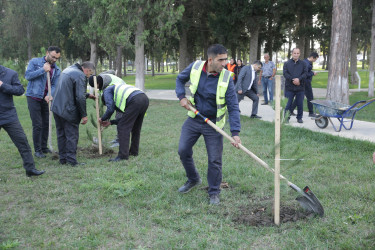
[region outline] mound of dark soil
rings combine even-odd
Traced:
[[[264,226],[274,226],[273,201],[269,196],[265,198],[261,198],[259,203],[257,204],[252,203],[247,206],[240,207],[238,214],[234,217],[233,221],[236,223],[259,227]],[[280,204],[280,223],[295,222],[300,220],[304,220],[311,217],[315,216],[313,213],[306,211],[299,207],[295,206],[289,206]],[[263,203],[267,200],[266,204]]]
[[[114,150],[107,148],[103,147],[103,151],[101,156],[99,153],[99,151],[98,147],[94,146],[89,146],[91,147],[79,147],[78,149],[79,153],[84,155],[87,158],[97,158],[108,157],[114,155]]]

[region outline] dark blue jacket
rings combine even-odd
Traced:
[[[299,59],[296,63],[293,59],[289,59],[284,65],[283,69],[283,73],[285,80],[285,89],[289,91],[304,91],[305,87],[305,82],[307,74],[307,66],[305,62]],[[293,78],[298,78],[301,84],[297,86],[293,84],[292,79],[295,79]]]
[[[3,125],[12,122],[16,121],[18,119],[16,109],[14,105],[13,99],[13,95],[20,96],[24,93],[25,90],[19,80],[17,72],[0,65],[0,81],[4,82],[0,87],[0,125]]]
[[[101,118],[102,121],[106,121],[106,120],[110,119],[115,110],[121,112],[123,112],[121,110],[116,107],[114,100],[115,85],[112,85],[104,89],[102,97],[102,100],[107,109],[106,110],[106,111]],[[142,91],[138,90],[136,90],[130,94],[126,100],[126,107],[127,107],[130,101],[135,95],[143,93]],[[113,120],[112,119],[111,124],[117,124],[118,120]]]
[[[306,81],[304,82],[309,83],[313,82],[312,81],[312,77],[314,76],[314,72],[312,70],[313,67],[312,62],[310,62],[307,58],[305,59],[304,60],[305,64],[306,62],[307,68]]]
[[[34,97],[36,98],[43,99],[46,85],[47,81],[47,76],[45,71],[43,67],[46,62],[45,57],[35,58],[31,59],[28,65],[27,69],[25,73],[25,79],[29,81],[26,92],[26,96]],[[51,78],[51,94],[53,97],[54,93],[55,87],[59,79],[61,72],[60,68],[56,64]]]
[[[214,121],[216,120],[217,111],[216,98],[217,87],[219,76],[220,74],[212,75],[214,74],[207,75],[207,72],[202,71],[199,82],[197,90],[194,96],[195,102],[195,107],[205,116]],[[234,86],[233,80],[231,78],[225,96],[226,102],[228,110],[229,116],[230,129],[233,135],[239,134],[241,128],[240,119],[240,114],[238,102]],[[179,99],[185,98],[185,85],[190,79],[190,74],[192,67],[194,63],[192,63],[177,76],[176,81],[176,87],[175,91]]]

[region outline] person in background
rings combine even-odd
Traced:
[[[316,75],[317,73],[313,71],[312,72],[313,64],[319,57],[318,53],[314,52],[312,52],[308,58],[304,59],[305,64],[306,62],[307,68],[307,74],[305,82],[305,93],[304,91],[307,101],[307,105],[309,113],[309,117],[313,117],[314,118],[318,116],[314,113],[313,104],[310,102],[314,99],[312,87],[312,77]],[[295,115],[293,111],[297,105],[295,99],[294,101],[291,110],[291,115]]]
[[[25,91],[22,85],[19,80],[18,75],[15,71],[0,65],[0,131],[2,127],[6,131],[17,148],[22,158],[23,162],[23,166],[26,171],[26,176],[28,177],[41,175],[46,171],[40,171],[36,169],[31,149],[26,136],[18,118],[16,109],[14,105],[13,99],[13,95],[21,96]]]
[[[259,77],[262,84],[263,89],[264,101],[261,105],[267,105],[268,103],[273,101],[273,88],[274,78],[276,74],[276,68],[275,63],[269,60],[270,58],[269,54],[264,54],[264,57],[265,61],[263,64],[262,69],[260,72]],[[269,97],[268,99],[268,95],[269,93]]]
[[[234,80],[234,84],[235,86],[238,80],[238,76],[241,70],[244,66],[241,59],[238,59],[237,62],[237,64],[234,69],[234,73],[235,75]]]
[[[260,118],[262,117],[257,115],[258,112],[259,98],[257,87],[257,83],[258,79],[257,75],[257,71],[261,70],[263,64],[259,61],[255,61],[252,65],[248,65],[243,67],[239,75],[238,80],[236,87],[238,95],[238,102],[239,102],[246,96],[252,100],[253,101],[252,110],[250,118]]]
[[[297,123],[303,123],[302,117],[303,115],[303,110],[304,88],[305,90],[304,83],[306,78],[307,72],[307,65],[303,61],[299,59],[300,55],[300,49],[294,48],[292,51],[292,58],[285,63],[283,67],[283,75],[285,79],[285,96],[289,99],[286,106],[284,115],[286,116],[286,122],[289,122],[293,99],[296,98],[297,110],[298,111],[297,116]]]
[[[86,98],[95,99],[95,96],[87,93],[87,80],[93,73],[95,69],[95,65],[91,62],[87,61],[80,64],[77,63],[67,68],[62,72],[60,80],[56,87],[51,109],[54,114],[59,154],[59,160],[62,165],[68,164],[72,166],[76,166],[84,163],[77,163],[76,154],[79,136],[79,123],[84,124],[88,122],[86,107]]]
[[[30,60],[25,75],[25,79],[29,81],[27,87],[26,93],[28,106],[33,129],[33,141],[35,154],[34,155],[39,158],[46,158],[45,153],[51,153],[47,146],[49,127],[49,113],[48,104],[49,100],[47,74],[50,74],[51,86],[51,98],[53,94],[61,72],[60,68],[56,65],[56,61],[60,58],[61,54],[60,48],[55,46],[51,46],[47,49],[46,56],[39,58],[34,58]]]

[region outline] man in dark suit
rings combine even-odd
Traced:
[[[257,87],[257,71],[259,71],[262,67],[262,63],[259,61],[255,61],[252,65],[248,65],[242,68],[238,77],[238,80],[236,85],[238,96],[238,102],[240,102],[244,97],[245,96],[249,97],[253,102],[252,111],[250,118],[261,118],[261,117],[257,115],[258,111],[259,99]]]
[[[28,177],[41,175],[45,171],[38,171],[35,167],[35,165],[31,150],[27,138],[21,125],[18,118],[15,106],[13,100],[13,95],[20,96],[25,92],[23,87],[18,78],[18,74],[14,71],[0,65],[0,129],[3,128],[8,134],[17,148],[23,160],[23,166],[26,170],[26,174]]]

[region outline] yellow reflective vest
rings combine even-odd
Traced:
[[[126,107],[126,101],[130,94],[135,91],[139,90],[139,91],[141,90],[133,86],[124,83],[122,84],[117,84],[115,85],[114,96],[114,101],[117,108],[124,112]]]
[[[221,128],[223,128],[225,124],[225,116],[227,108],[225,97],[226,92],[229,84],[230,77],[233,77],[233,72],[223,69],[220,74],[217,87],[216,98],[217,110],[216,121],[216,125]],[[190,75],[190,80],[191,84],[190,86],[191,96],[189,99],[192,104],[195,105],[194,96],[196,92],[198,87],[201,74],[205,61],[197,60],[193,65]],[[193,118],[196,116],[194,112],[188,110],[188,115]]]

